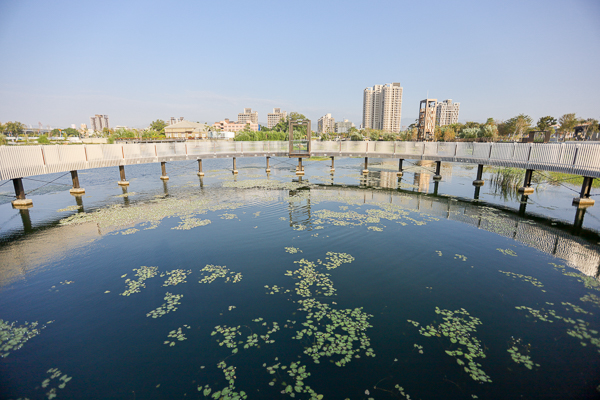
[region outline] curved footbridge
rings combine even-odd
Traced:
[[[593,179],[600,178],[600,143],[550,143],[546,144],[524,143],[412,142],[379,142],[313,141],[300,147],[297,142],[268,141],[254,142],[204,141],[189,141],[181,143],[148,143],[56,146],[0,146],[0,180],[13,180],[16,199],[12,205],[16,207],[32,207],[32,201],[26,198],[22,182],[23,177],[70,171],[73,183],[72,194],[81,196],[85,191],[79,184],[77,171],[83,169],[118,166],[120,171],[119,185],[128,185],[125,174],[125,166],[134,164],[161,163],[161,179],[167,180],[166,163],[170,161],[198,160],[198,175],[203,177],[202,160],[213,158],[233,158],[233,174],[237,173],[236,157],[266,157],[266,172],[270,172],[269,162],[271,157],[298,157],[297,175],[303,175],[302,158],[313,156],[331,157],[331,171],[335,171],[334,164],[335,157],[365,157],[363,174],[368,174],[368,157],[398,159],[398,176],[403,175],[403,159],[436,161],[435,180],[440,180],[441,162],[456,162],[478,164],[477,174],[473,184],[479,186],[483,185],[482,175],[484,165],[521,168],[526,170],[524,182],[519,191],[525,195],[533,193],[530,181],[534,170],[559,172],[584,176],[584,180],[579,197],[574,199],[574,203],[580,207],[592,206],[594,202],[590,195]]]

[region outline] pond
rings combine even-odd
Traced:
[[[145,399],[239,399],[475,399],[540,398],[586,399],[600,396],[600,340],[599,225],[593,207],[573,235],[571,193],[562,187],[544,187],[528,199],[526,212],[517,196],[494,190],[487,181],[477,200],[473,200],[473,166],[455,164],[442,168],[443,182],[433,183],[427,164],[410,166],[400,182],[395,176],[396,162],[370,159],[369,176],[362,177],[362,159],[336,159],[335,174],[329,174],[330,160],[305,161],[305,177],[295,177],[295,159],[271,158],[271,175],[264,174],[264,159],[237,159],[238,176],[231,173],[231,160],[205,160],[205,178],[196,177],[194,162],[168,163],[169,181],[161,182],[159,164],[126,166],[129,188],[117,187],[118,168],[79,171],[79,179],[87,194],[78,199],[68,194],[69,177],[59,174],[33,178],[53,183],[33,191],[34,208],[21,212],[1,203],[0,286],[0,398]]]

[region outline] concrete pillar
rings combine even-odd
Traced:
[[[161,162],[161,169],[162,175],[161,173],[160,179],[164,181],[169,180],[169,178],[166,172],[166,162],[162,161],[164,162]]]
[[[167,196],[169,195],[167,180],[163,180],[163,191],[166,197]]]
[[[484,181],[482,180],[483,166],[484,168],[483,164],[478,164],[478,166],[476,180],[473,181],[473,185],[476,186],[482,186],[484,185]]]
[[[33,230],[29,211],[28,208],[24,207],[17,207],[19,208],[19,212],[22,220],[24,232],[30,232]]]
[[[520,216],[524,216],[525,215],[528,197],[528,195],[524,194],[523,194],[520,201],[519,214]]]
[[[85,193],[85,189],[84,188],[80,188],[79,183],[78,174],[76,170],[72,171],[70,171],[72,179],[73,186],[70,190],[70,194],[74,195],[79,196],[83,195]]]
[[[16,208],[29,208],[33,206],[33,203],[31,199],[26,199],[24,188],[22,182],[22,178],[14,178],[13,182],[16,198],[15,200],[10,203]]]
[[[398,177],[402,177],[403,175],[403,159],[399,159],[399,171],[398,169],[397,175]]]
[[[331,156],[331,165],[330,172],[334,172],[335,171],[334,162],[334,156]]]
[[[576,236],[580,236],[582,230],[584,217],[587,207],[578,207],[576,211],[576,213],[573,226],[572,234]]]
[[[365,157],[365,159],[364,168],[362,172],[363,174],[367,174],[369,173],[368,168],[368,157]]]
[[[203,177],[204,175],[202,167],[202,159],[198,159],[198,171],[197,175],[200,177]]]
[[[302,176],[305,174],[304,169],[302,165],[302,159],[300,156],[298,159],[298,165],[296,169],[296,175],[298,176]]]
[[[265,172],[268,173],[272,172],[271,171],[269,163],[270,162],[270,158],[268,155],[266,158],[266,168]]]
[[[232,173],[234,174],[238,174],[238,172],[236,166],[236,157],[233,157],[233,169]]]
[[[584,177],[584,178],[579,198],[573,199],[573,205],[575,205],[579,208],[584,208],[589,207],[594,205],[595,201],[590,198],[590,194],[594,178],[590,177]]]
[[[533,194],[534,190],[531,186],[532,175],[534,171],[535,170],[529,169],[527,169],[526,172],[523,186],[518,189],[518,192],[527,195]]]
[[[120,179],[121,179],[118,183],[118,185],[123,186],[128,186],[129,184],[129,183],[126,179],[125,174],[125,170],[123,165],[119,166],[120,175]]]
[[[480,185],[476,185],[475,188],[474,199],[477,200],[479,199],[481,187]]]
[[[435,161],[436,165],[436,169],[435,174],[432,178],[436,181],[438,181],[442,179],[441,172],[441,161]]]

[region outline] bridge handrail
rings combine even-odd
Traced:
[[[112,166],[182,160],[192,160],[200,158],[260,156],[289,156],[289,142],[277,141],[243,142],[189,141],[174,143],[92,144],[74,145],[0,146],[0,179],[4,180],[57,172]],[[318,156],[358,156],[386,158],[398,158],[460,162],[561,172],[600,178],[600,143],[562,143],[558,144],[512,143],[432,142],[390,142],[314,141],[311,145],[311,154]]]

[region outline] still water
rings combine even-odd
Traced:
[[[571,226],[576,210],[569,205],[574,193],[563,187],[541,187],[526,202],[510,193],[494,191],[487,183],[474,201],[472,166],[450,165],[442,170],[443,181],[435,185],[426,166],[411,166],[399,182],[395,175],[396,164],[375,159],[365,180],[359,159],[336,160],[336,173],[329,174],[329,161],[309,161],[302,181],[295,177],[292,159],[271,159],[272,174],[264,174],[264,159],[238,159],[239,176],[230,174],[231,160],[206,160],[203,179],[196,177],[194,163],[181,162],[168,164],[169,182],[159,181],[160,165],[126,166],[130,187],[119,188],[117,168],[80,171],[80,180],[87,193],[80,199],[68,195],[68,176],[35,177],[52,185],[24,181],[33,188],[34,207],[22,213],[6,203],[0,205],[0,335],[0,398],[145,399],[186,398],[313,399],[492,399],[525,398],[590,399],[600,396],[600,342],[599,225],[594,208],[588,210],[580,228]]]

